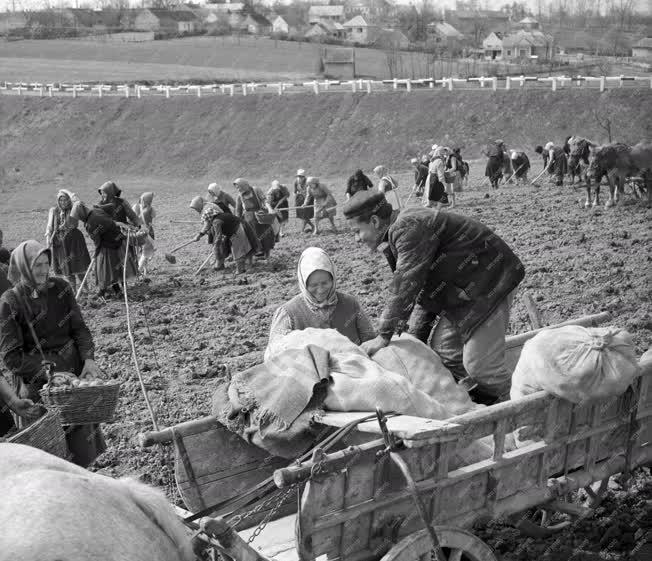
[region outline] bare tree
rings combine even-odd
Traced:
[[[593,116],[598,125],[607,133],[609,143],[612,143],[612,124],[611,119],[607,116],[601,116],[597,109],[593,109]]]

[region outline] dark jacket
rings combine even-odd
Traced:
[[[35,332],[41,343],[44,354],[57,365],[57,370],[80,373],[83,361],[89,358],[94,358],[94,346],[91,334],[85,323],[71,287],[64,279],[53,277],[46,293],[34,299],[25,293],[24,289],[16,287],[5,292],[0,301],[0,354],[7,368],[16,376],[22,377],[27,384],[40,372],[42,358],[37,348],[28,325],[28,317],[32,324]]]
[[[415,302],[436,314],[444,314],[456,327],[466,342],[478,326],[490,316],[500,302],[517,287],[524,277],[524,266],[507,244],[485,225],[473,219],[451,213],[424,208],[410,208],[396,214],[386,236],[383,251],[394,273],[390,289],[391,293],[380,321],[379,332],[384,335],[392,334],[409,317]]]
[[[94,243],[96,248],[95,255],[99,254],[101,248],[114,249],[118,249],[122,247],[125,237],[121,230],[111,217],[101,209],[94,207],[89,213],[86,220],[85,228]]]
[[[363,172],[359,170],[350,177],[347,182],[347,188],[345,193],[351,196],[360,191],[371,189],[373,188],[373,183]]]
[[[429,170],[428,166],[421,163],[419,163],[415,170],[415,184],[417,188],[421,189],[425,188],[425,186]]]

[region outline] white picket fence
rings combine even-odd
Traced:
[[[378,80],[359,79],[342,81],[328,80],[301,82],[218,84],[200,85],[196,84],[147,86],[141,85],[111,85],[52,83],[0,83],[0,93],[9,95],[54,96],[93,96],[97,97],[116,96],[139,98],[147,96],[156,96],[168,98],[181,95],[198,97],[216,95],[230,96],[264,94],[285,95],[299,93],[311,93],[316,95],[330,93],[357,92],[369,94],[379,92],[404,91],[410,92],[425,89],[468,90],[472,89],[499,90],[515,90],[529,88],[560,90],[572,88],[597,89],[601,92],[611,88],[636,87],[652,88],[652,76],[611,76],[591,77],[577,76],[573,77],[561,76],[540,77],[534,76],[503,77],[447,78],[436,80],[431,78]]]

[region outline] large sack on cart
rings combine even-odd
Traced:
[[[574,403],[578,403],[621,395],[640,372],[631,336],[628,332],[614,327],[590,328],[573,325],[543,330],[525,343],[512,378],[511,400],[543,390]]]
[[[336,330],[311,329],[287,334],[265,362],[235,375],[227,388],[218,389],[213,398],[213,413],[230,429],[249,441],[276,456],[294,458],[312,446],[319,435],[316,431],[321,429],[312,422],[324,411],[372,411],[379,406],[383,411],[433,419],[444,419],[476,408],[467,393],[456,384],[450,372],[442,366],[431,349],[412,338],[391,343],[387,350],[375,361]],[[482,459],[491,455],[492,447],[486,443],[474,443],[465,455]],[[386,368],[382,365],[396,368],[399,372]]]
[[[189,536],[163,494],[152,488],[133,480],[116,480],[87,470],[35,448],[18,444],[0,443],[0,486],[3,490],[2,507],[0,511],[0,557],[14,561],[31,561],[35,559],[64,559],[68,561],[108,561],[118,559],[134,561],[190,561],[194,559]]]

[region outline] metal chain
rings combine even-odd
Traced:
[[[296,488],[298,484],[294,483],[282,494],[272,509],[268,513],[254,531],[247,541],[248,544],[251,544],[262,532],[272,517],[276,514],[292,491]]]
[[[252,509],[242,514],[234,516],[234,518],[229,521],[229,525],[234,528],[239,525],[242,521],[247,519],[256,514],[265,508],[273,503],[280,494],[282,490],[278,490],[262,502],[257,505]]]

